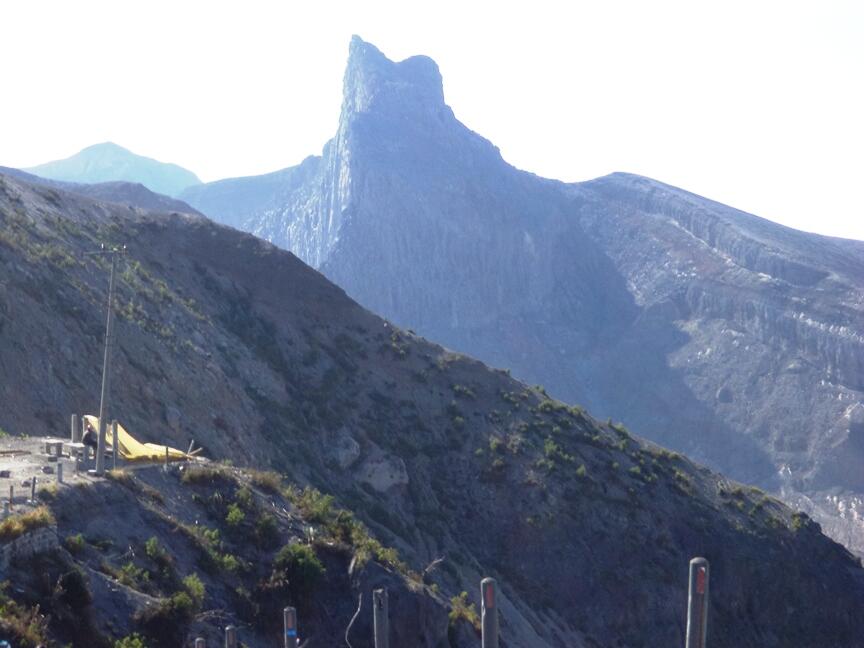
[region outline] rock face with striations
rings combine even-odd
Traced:
[[[434,62],[422,56],[395,63],[356,36],[351,44],[339,130],[320,156],[274,174],[195,186],[182,196],[211,217],[272,241],[317,268],[364,305],[451,348],[470,353],[529,382],[545,384],[557,397],[588,406],[598,417],[614,416],[652,439],[687,452],[739,478],[823,504],[832,487],[852,495],[864,493],[864,444],[842,426],[846,410],[864,399],[864,244],[797,232],[650,179],[621,173],[571,186],[541,178],[508,165],[492,144],[463,126],[444,102],[440,72]],[[835,515],[831,518],[858,539],[850,545],[864,552],[864,537]]]

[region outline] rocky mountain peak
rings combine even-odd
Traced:
[[[387,112],[412,113],[418,114],[436,112],[444,106],[442,77],[437,65],[431,58],[424,56],[413,56],[400,62],[391,61],[372,44],[355,35],[350,42],[349,57],[344,79],[343,118],[358,113],[364,113],[379,109]]]

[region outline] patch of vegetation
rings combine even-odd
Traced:
[[[305,596],[312,593],[326,570],[311,546],[297,543],[293,543],[284,546],[277,554],[274,560],[274,568],[287,579],[295,595],[300,596]]]
[[[41,487],[37,493],[37,496],[40,501],[47,503],[54,501],[57,498],[58,488],[56,483],[50,483]]]
[[[474,391],[468,387],[459,384],[455,384],[451,386],[454,393],[457,398],[462,398],[472,400],[476,400],[476,395]]]
[[[388,565],[407,578],[420,581],[419,575],[414,572],[400,559],[396,550],[382,545],[377,539],[373,538],[364,524],[356,519],[352,512],[334,507],[334,498],[310,487],[300,490],[293,486],[289,486],[284,491],[285,497],[298,507],[306,520],[319,523],[327,537],[337,543],[342,543],[353,548],[357,565],[363,567],[372,557]]]
[[[241,508],[235,503],[231,503],[228,507],[228,511],[225,520],[229,527],[237,528],[245,519],[245,514]]]
[[[37,529],[56,525],[56,521],[50,510],[46,506],[41,506],[33,510],[21,514],[13,515],[0,522],[0,542],[8,542]]]
[[[224,468],[218,466],[208,465],[202,465],[200,466],[190,466],[182,473],[181,482],[185,484],[214,486],[223,485],[235,481],[233,477],[228,474]]]
[[[12,640],[17,648],[35,648],[41,644],[47,643],[47,619],[41,614],[38,606],[32,608],[21,605],[6,595],[6,590],[9,584],[5,582],[0,585],[0,632],[7,638]]]
[[[64,541],[64,545],[69,552],[70,553],[77,556],[83,553],[86,547],[84,538],[82,534],[78,533],[79,534],[67,536]]]
[[[184,590],[191,598],[196,610],[202,607],[206,591],[205,586],[197,574],[192,574],[185,577],[182,582]]]
[[[274,471],[270,471],[248,470],[247,472],[252,484],[263,491],[275,494],[279,493],[282,486],[282,476],[278,473]]]
[[[476,630],[480,630],[480,618],[474,603],[468,603],[468,593],[464,591],[450,599],[451,609],[448,616],[451,627],[461,620],[464,620],[471,624]]]
[[[106,471],[106,476],[107,478],[131,488],[136,484],[136,480],[131,471],[124,469],[115,469]]]
[[[116,575],[117,580],[122,584],[126,586],[139,591],[143,591],[149,583],[150,577],[149,572],[142,568],[129,561],[120,568]]]
[[[796,532],[798,532],[806,526],[810,521],[810,519],[808,515],[802,512],[794,512],[791,518],[791,529]]]
[[[147,648],[143,638],[138,633],[134,633],[114,642],[114,648]]]
[[[256,520],[254,532],[256,545],[260,548],[265,549],[273,548],[279,540],[279,536],[278,527],[276,522],[276,518],[272,515],[264,513]]]

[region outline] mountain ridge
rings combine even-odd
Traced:
[[[447,598],[468,590],[474,602],[478,577],[491,574],[499,580],[504,645],[557,646],[656,645],[681,641],[687,565],[692,555],[705,555],[712,563],[712,644],[722,648],[774,645],[855,646],[864,628],[858,610],[864,594],[864,570],[848,551],[821,535],[817,525],[759,490],[738,485],[681,456],[633,436],[620,424],[598,422],[579,407],[565,405],[474,359],[454,353],[387,322],[349,299],[345,292],[291,254],[260,240],[194,215],[137,212],[0,176],[0,325],[6,344],[0,346],[0,385],[6,406],[0,412],[0,426],[39,435],[67,425],[68,413],[96,408],[103,339],[107,263],[82,253],[100,243],[128,245],[129,256],[118,274],[115,367],[111,415],[142,439],[185,447],[191,437],[207,456],[285,472],[293,482],[334,494],[416,572],[443,555],[446,561],[430,578]],[[477,643],[470,633],[450,641],[457,648]]]
[[[138,155],[112,142],[105,142],[86,147],[70,157],[49,162],[25,169],[23,171],[52,180],[82,183],[95,183],[116,181],[135,182],[142,184],[155,193],[176,197],[183,189],[201,182],[195,174],[173,163],[164,163],[148,157]]]
[[[229,180],[216,190],[202,184],[184,197],[217,221],[232,224],[293,252],[342,287],[364,306],[447,346],[509,369],[526,382],[546,385],[557,398],[585,404],[600,417],[615,416],[649,438],[689,454],[740,479],[835,508],[818,519],[864,553],[864,517],[851,519],[829,501],[838,487],[850,503],[864,494],[864,486],[849,465],[864,465],[856,433],[843,428],[846,409],[864,401],[864,346],[859,341],[864,301],[860,288],[864,265],[857,254],[860,243],[801,233],[663,183],[625,173],[574,184],[544,179],[509,165],[492,143],[461,124],[439,94],[440,72],[427,61],[393,63],[362,39],[352,39],[345,76],[343,108],[336,134],[318,157],[268,177],[268,185],[247,177],[237,193]]]

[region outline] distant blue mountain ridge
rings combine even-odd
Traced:
[[[29,168],[24,170],[40,177],[67,182],[86,183],[96,183],[118,181],[140,183],[152,191],[174,197],[180,194],[184,189],[201,184],[200,179],[192,172],[175,164],[162,162],[136,154],[114,143],[106,142],[90,146],[70,157]]]

